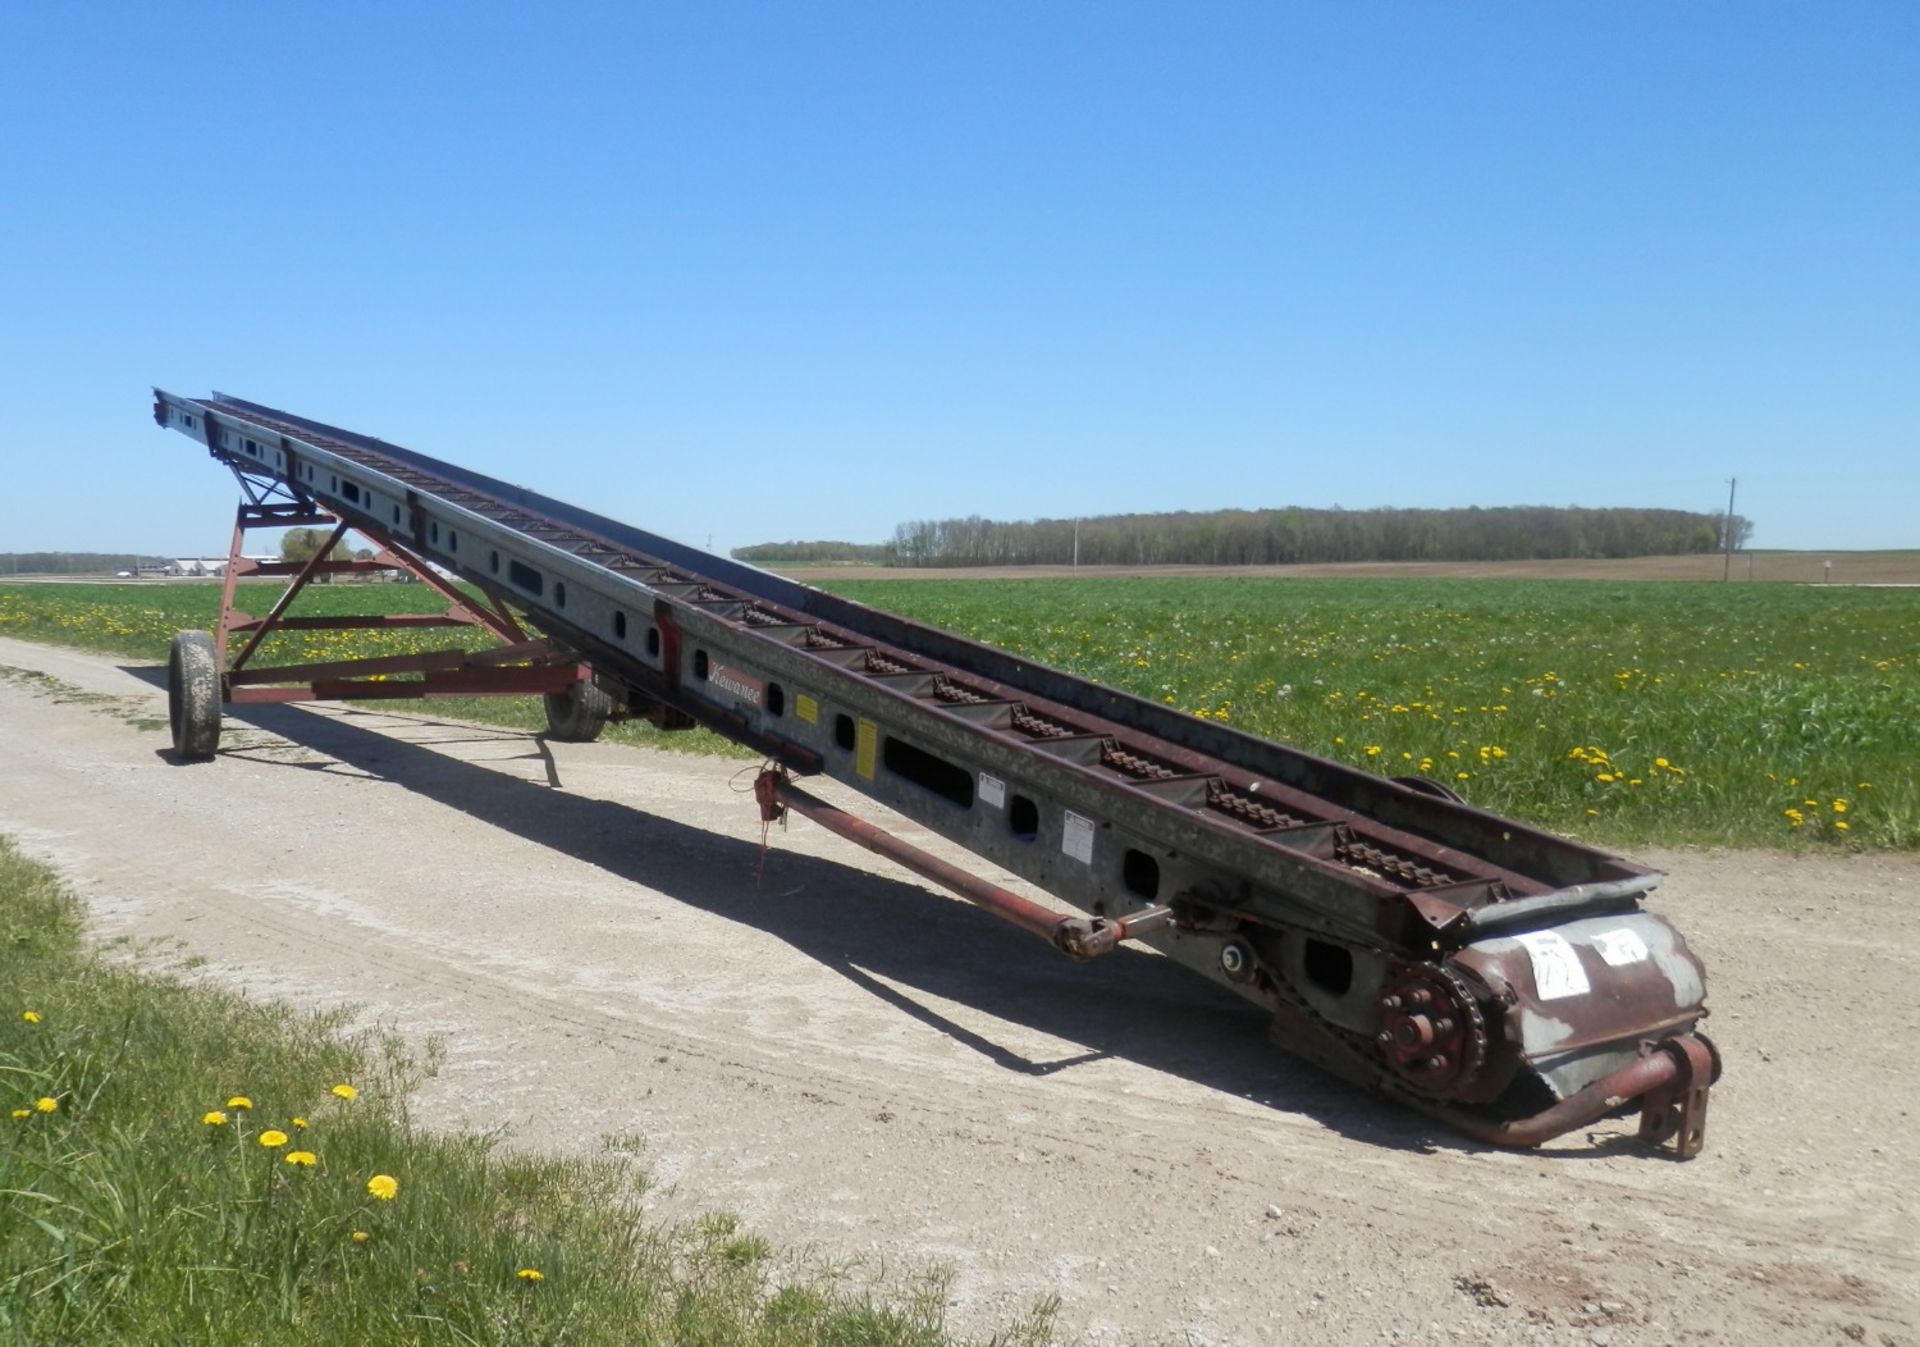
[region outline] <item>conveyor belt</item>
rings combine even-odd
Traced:
[[[475,486],[471,474],[381,442],[233,398],[200,405],[328,449],[411,486],[685,602],[706,607],[743,629],[803,627],[803,648],[838,653],[843,668],[875,681],[933,675],[921,696],[931,707],[1006,705],[1011,735],[1033,743],[1098,738],[1098,767],[1116,779],[1153,789],[1175,807],[1188,807],[1235,824],[1279,847],[1302,829],[1315,836],[1333,826],[1332,859],[1404,891],[1482,889],[1467,896],[1484,901],[1543,894],[1559,885],[1456,846],[1437,850],[1428,836],[1380,822],[1331,798],[1259,776],[1227,758],[1138,734],[1103,718],[1090,719],[1029,689],[968,675],[967,668],[922,650],[875,639],[851,624],[872,612],[848,603],[838,622],[819,621],[810,613],[762,596],[767,584],[727,585],[700,573],[741,569],[717,557],[706,557],[700,571],[679,566],[559,516],[576,512],[516,488],[511,499]],[[1597,872],[1583,879],[1631,879],[1616,858],[1584,853]],[[1526,830],[1528,844],[1585,852],[1565,840]],[[1445,801],[1420,798],[1412,809],[1436,816],[1458,808]],[[1083,682],[1083,705],[1104,690]],[[1336,778],[1344,769],[1322,762],[1322,776]],[[750,580],[777,581],[777,577],[754,571]],[[823,607],[817,590],[807,608]]]
[[[800,773],[827,773],[1084,909],[1119,920],[1154,912],[1139,937],[1274,1011],[1276,1036],[1323,1065],[1416,1101],[1492,1105],[1501,1119],[1558,1099],[1551,1127],[1619,1103],[1605,1087],[1653,1042],[1674,1043],[1703,1015],[1700,969],[1670,926],[1637,908],[1659,873],[1443,796],[1425,782],[1394,782],[1147,701],[668,539],[397,445],[234,398],[189,399],[158,393],[156,419],[205,443],[216,458],[459,574],[586,659],[634,705],[657,705],[758,749]],[[1633,1068],[1636,1092],[1660,1079],[1695,1081],[1705,1048],[1677,1046],[1671,1068]]]

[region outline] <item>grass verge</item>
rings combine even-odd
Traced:
[[[936,1278],[887,1301],[800,1272],[787,1281],[771,1248],[722,1215],[671,1228],[650,1223],[636,1210],[644,1179],[621,1159],[548,1160],[507,1152],[484,1136],[428,1134],[410,1121],[405,1097],[416,1069],[392,1040],[343,1034],[339,1016],[312,1017],[103,959],[86,948],[78,907],[47,872],[0,838],[0,1343],[28,1344],[217,1343],[675,1344],[945,1344],[943,1289]],[[1040,1343],[1051,1337],[1044,1309],[1001,1340]]]

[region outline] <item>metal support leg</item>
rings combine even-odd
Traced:
[[[756,778],[755,793],[764,822],[778,821],[789,807],[840,836],[892,860],[1049,943],[1078,961],[1110,953],[1120,942],[1166,927],[1172,920],[1172,911],[1164,906],[1149,907],[1123,918],[1074,916],[1046,908],[953,865],[797,787],[780,771],[769,769]]]

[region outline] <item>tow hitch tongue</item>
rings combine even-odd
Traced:
[[[1704,1035],[1688,1034],[1642,1045],[1640,1058],[1587,1085],[1566,1099],[1531,1116],[1499,1123],[1456,1109],[1436,1107],[1429,1111],[1467,1135],[1496,1145],[1524,1148],[1533,1147],[1608,1116],[1637,1100],[1640,1104],[1639,1139],[1656,1147],[1671,1139],[1678,1159],[1691,1159],[1703,1149],[1709,1092],[1719,1073],[1719,1056]]]
[[[1294,1053],[1495,1144],[1529,1146],[1638,1105],[1643,1139],[1697,1154],[1718,1058],[1696,1029],[1706,1013],[1703,971],[1676,931],[1642,907],[1658,871],[1474,807],[1426,780],[1389,780],[810,587],[379,439],[222,394],[193,399],[155,390],[152,415],[232,472],[241,490],[217,630],[176,635],[168,680],[174,752],[186,760],[216,760],[224,706],[260,702],[544,693],[550,740],[589,741],[615,716],[639,716],[666,730],[702,726],[767,756],[755,791],[764,821],[796,811],[1085,961],[1140,942],[1265,1009],[1273,1039]],[[260,666],[270,634],[319,629],[460,626],[484,640],[412,655]],[[289,612],[311,582],[338,572],[408,570],[447,603],[443,614],[341,616]],[[1041,902],[956,866],[795,784],[793,777],[825,776],[1024,880]],[[243,555],[249,530],[297,525],[327,529],[325,548],[307,563],[262,562]],[[263,617],[239,608],[242,573],[291,581]],[[372,543],[372,559],[335,554],[352,532]]]

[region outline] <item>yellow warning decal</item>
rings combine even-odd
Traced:
[[[861,719],[857,726],[855,771],[862,779],[874,780],[877,754],[877,727],[873,721]]]
[[[797,717],[802,721],[809,724],[818,724],[818,704],[814,698],[804,694],[796,695],[795,708]]]

